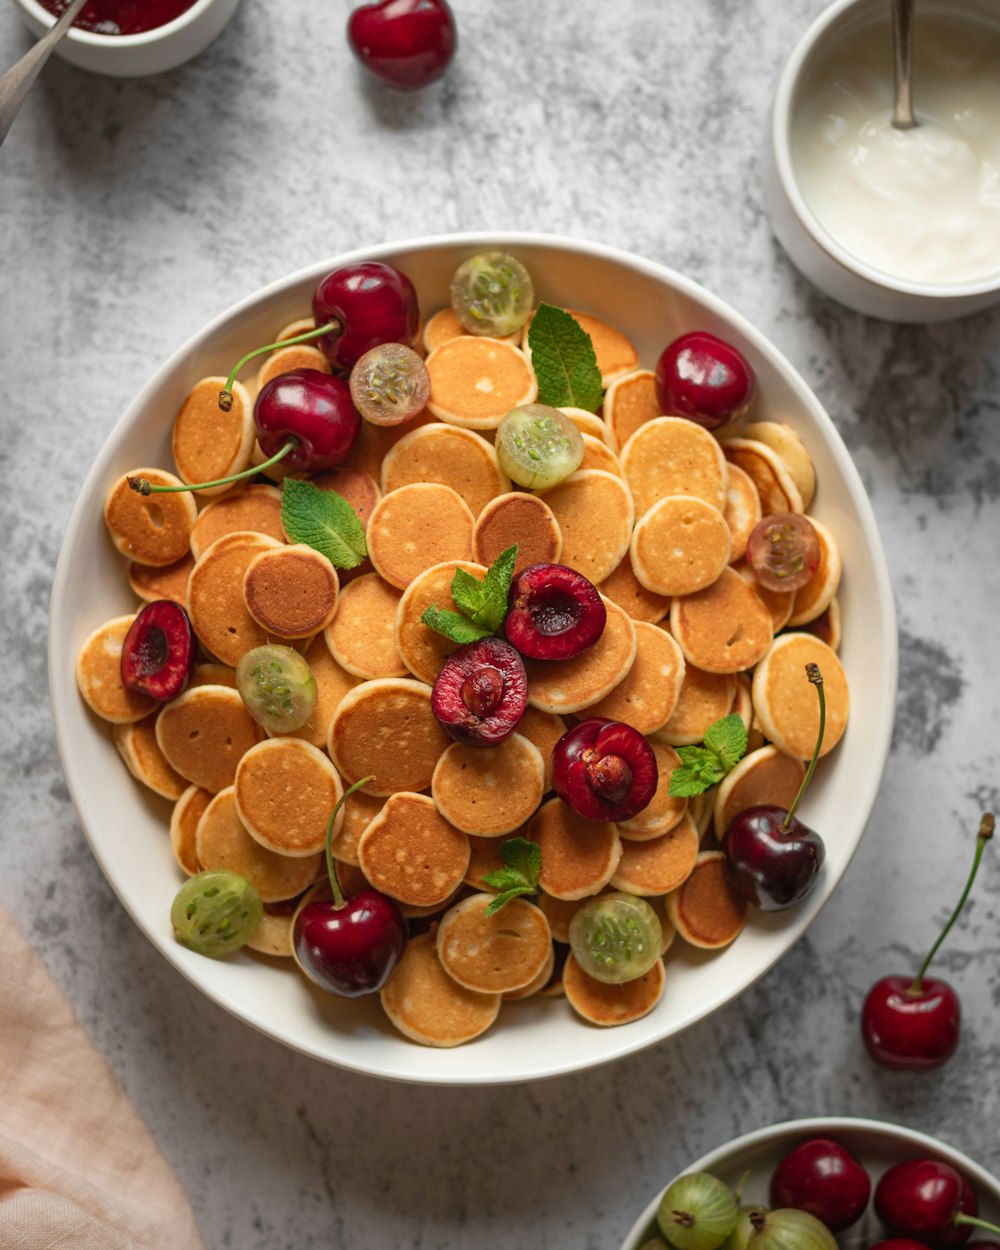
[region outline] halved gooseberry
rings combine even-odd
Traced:
[[[763,588],[771,591],[790,592],[798,590],[811,580],[820,564],[820,543],[815,529],[805,516],[794,513],[777,513],[764,517],[751,533],[748,542],[746,557],[754,576]]]
[[[237,689],[250,715],[269,732],[278,734],[292,732],[302,727],[309,719],[314,709],[317,695],[316,682],[309,665],[299,653],[290,647],[277,644],[266,644],[249,650],[240,660],[236,672]]]
[[[569,936],[572,952],[583,971],[597,980],[611,984],[620,984],[641,977],[653,967],[660,955],[662,936],[660,920],[652,906],[643,898],[622,893],[612,893],[591,899],[575,913],[570,923]]]
[[[171,907],[171,921],[175,936],[180,943],[197,953],[216,958],[235,952],[251,937],[260,923],[263,913],[262,901],[258,890],[240,874],[225,870],[202,871],[191,878],[181,887]]]
[[[496,432],[495,445],[501,469],[517,484],[530,489],[545,490],[554,486],[576,471],[583,459],[584,447],[582,435],[572,421],[557,409],[542,404],[530,403],[514,409],[503,418]]]

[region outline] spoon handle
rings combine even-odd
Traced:
[[[917,125],[913,112],[911,87],[912,69],[912,29],[915,0],[892,0],[893,55],[895,92],[892,125],[898,129],[910,129]]]
[[[68,29],[88,0],[73,0],[48,32],[8,70],[0,76],[0,144],[2,144],[32,84],[57,43]]]

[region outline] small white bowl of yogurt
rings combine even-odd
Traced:
[[[889,0],[836,0],[805,33],[781,75],[768,119],[764,163],[764,193],[773,231],[797,267],[820,289],[843,304],[874,317],[901,322],[933,322],[967,315],[1000,301],[1000,0],[931,0],[918,6],[914,25],[913,86],[917,126],[908,132],[892,128],[893,76]]]

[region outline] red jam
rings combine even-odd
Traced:
[[[161,27],[172,21],[191,8],[196,0],[89,0],[73,23],[74,27],[103,35],[128,35],[141,33]],[[68,6],[70,0],[40,0],[41,6],[58,18]]]

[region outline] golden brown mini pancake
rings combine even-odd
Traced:
[[[263,902],[272,903],[294,898],[315,881],[323,856],[297,857],[276,854],[256,841],[244,827],[238,815],[233,787],[227,787],[214,796],[199,820],[196,837],[196,852],[198,860],[206,870],[218,869],[236,872],[257,888]]]
[[[427,608],[433,606],[443,610],[459,611],[451,595],[451,584],[456,570],[461,569],[481,580],[487,571],[485,566],[468,561],[448,561],[425,570],[413,580],[403,593],[396,610],[394,629],[395,647],[406,668],[422,681],[433,684],[447,657],[457,649],[458,644],[429,628],[421,619]]]
[[[693,797],[689,806],[689,813],[694,823],[703,846],[707,840],[707,836],[712,827],[714,808],[716,796],[719,787],[715,784],[700,794]]]
[[[202,870],[196,852],[196,835],[198,823],[214,795],[198,786],[190,785],[173,806],[170,822],[170,838],[172,850],[181,869],[190,877]]]
[[[665,955],[672,945],[676,936],[676,930],[667,916],[666,907],[666,901],[664,897],[649,897],[646,901],[652,906],[660,921],[661,929],[661,943],[660,952],[661,956]]]
[[[138,722],[114,725],[113,740],[118,751],[133,777],[163,797],[177,801],[187,788],[187,782],[168,763],[156,741],[155,715]]]
[[[677,417],[659,417],[642,425],[623,447],[620,457],[635,503],[636,515],[640,517],[662,498],[672,495],[696,496],[722,512],[725,506],[728,469],[719,444],[710,433],[692,421]]]
[[[466,833],[495,838],[512,832],[534,815],[544,791],[545,764],[538,748],[520,733],[514,733],[499,745],[488,749],[454,742],[442,754],[434,770],[431,786],[434,801],[445,819]]]
[[[771,744],[745,755],[719,784],[713,808],[713,821],[716,834],[720,841],[732,819],[740,812],[761,804],[772,804],[788,810],[806,773],[803,762],[784,754]]]
[[[669,795],[670,777],[675,769],[680,766],[681,760],[674,748],[652,737],[650,744],[656,758],[658,769],[657,788],[648,806],[627,821],[617,822],[621,838],[633,841],[646,841],[664,834],[678,824],[688,808],[688,799]]]
[[[467,835],[450,824],[439,812],[431,798],[418,793],[400,792],[389,797],[364,830],[357,844],[358,865],[375,888],[402,902],[421,907],[431,907],[444,903],[462,883],[469,864],[470,850]]]
[[[367,538],[370,558],[377,572],[394,586],[404,590],[422,571],[448,560],[469,560],[472,554],[472,536],[475,520],[468,506],[454,490],[439,483],[413,483],[399,488],[384,496],[373,511],[369,524]]]
[[[609,576],[598,587],[602,595],[614,602],[624,609],[633,621],[643,621],[654,624],[662,620],[670,610],[671,599],[650,591],[639,581],[634,572],[630,556],[626,556]]]
[[[337,610],[339,583],[336,569],[326,556],[306,544],[294,544],[262,551],[251,561],[244,575],[243,585],[244,601],[251,616],[269,633],[292,639],[310,638],[331,622]]]
[[[444,971],[438,958],[434,940],[430,934],[420,934],[411,938],[391,979],[380,992],[382,1005],[389,1019],[404,1036],[424,1045],[444,1048],[456,1046],[470,1041],[487,1030],[496,1019],[502,1000],[500,994],[486,994],[465,989]]]
[[[104,517],[112,541],[119,552],[139,564],[160,567],[174,564],[188,554],[191,533],[197,514],[197,507],[190,492],[166,493],[143,495],[129,487],[128,477],[142,477],[154,485],[181,486],[180,479],[158,468],[138,468],[128,475],[123,475],[114,482],[105,499]]]
[[[750,675],[741,672],[737,677],[737,687],[730,713],[739,715],[748,733],[752,724],[754,712],[752,700],[752,689]]]
[[[130,563],[128,574],[129,585],[138,597],[146,602],[167,599],[186,607],[187,586],[190,572],[194,565],[194,558],[189,554],[173,564],[160,568],[138,564],[134,562]]]
[[[786,622],[794,628],[811,622],[825,611],[834,597],[840,584],[842,569],[841,557],[835,540],[827,527],[814,518],[810,519],[819,541],[820,557],[819,564],[811,580],[795,593],[793,608]]]
[[[189,684],[189,688],[206,685],[218,685],[227,686],[233,689],[237,689],[236,673],[232,667],[216,662],[204,662],[196,665],[193,675]]]
[[[582,435],[592,437],[603,443],[617,457],[618,445],[611,430],[600,416],[587,410],[569,406],[557,409],[570,419]]]
[[[244,531],[262,533],[283,544],[287,539],[281,521],[281,491],[276,487],[264,484],[251,484],[233,490],[226,495],[207,504],[198,515],[191,534],[191,551],[197,560],[214,541],[227,534]]]
[[[837,745],[846,727],[849,711],[849,691],[844,671],[834,651],[818,638],[806,633],[793,632],[780,636],[755,671],[753,679],[753,701],[764,735],[785,753],[802,760],[809,759],[813,752],[819,727],[819,705],[817,693],[806,675],[805,666],[810,663],[817,664],[823,677],[826,706],[825,732],[820,754],[825,755]]]
[[[379,796],[369,795],[363,788],[351,795],[341,810],[342,818],[335,830],[332,842],[332,853],[336,860],[354,866],[358,866],[357,845],[364,831],[374,818],[382,809],[386,800]]]
[[[308,318],[300,318],[284,325],[274,336],[273,342],[280,342],[309,333],[317,328],[315,320],[309,316]]]
[[[591,977],[581,969],[574,956],[569,954],[563,972],[563,986],[568,1002],[579,1015],[591,1023],[604,1027],[621,1025],[641,1018],[649,1013],[661,999],[665,982],[665,972],[662,960],[658,960],[649,971],[640,977],[621,984],[608,984]]]
[[[723,854],[717,850],[699,853],[692,873],[680,888],[666,897],[667,914],[678,933],[691,944],[706,949],[716,949],[726,946],[738,936],[745,924],[749,905],[728,885],[723,872]]]
[[[169,764],[188,781],[215,794],[233,784],[238,764],[244,753],[264,738],[264,732],[248,713],[238,692],[228,687],[207,685],[190,689],[164,706],[156,722],[157,741]]]
[[[453,339],[469,333],[461,323],[451,307],[447,307],[438,311],[430,317],[423,328],[422,343],[425,353],[429,354],[436,348]],[[521,328],[507,336],[504,336],[499,340],[516,346],[521,340]]]
[[[802,498],[783,462],[767,445],[752,439],[736,438],[726,438],[721,444],[726,460],[744,470],[754,483],[760,499],[763,516],[785,512],[801,513],[803,509]]]
[[[673,746],[700,744],[709,726],[731,710],[736,693],[736,679],[735,675],[709,673],[688,662],[676,709],[665,727],[656,734],[657,739]]]
[[[842,636],[841,613],[839,601],[835,596],[825,611],[812,620],[799,627],[799,631],[813,634],[828,645],[836,652],[839,648]]]
[[[562,943],[569,943],[569,928],[571,920],[578,910],[587,902],[587,897],[568,901],[543,892],[537,896],[536,903],[547,919],[553,939]]]
[[[570,309],[565,309],[590,337],[602,379],[602,385],[606,388],[619,378],[632,372],[638,364],[638,354],[633,344],[619,331],[602,320],[590,314]],[[531,317],[525,324],[523,334],[526,353],[530,356],[528,348]]]
[[[238,532],[221,537],[209,546],[196,563],[189,579],[187,609],[195,632],[206,651],[234,669],[244,654],[254,648],[274,640],[273,636],[250,616],[244,600],[243,581],[247,568],[261,551],[280,548],[281,544],[263,534],[252,532]]]
[[[125,688],[121,676],[121,658],[124,639],[136,618],[134,614],[114,618],[95,630],[83,643],[78,654],[75,669],[78,688],[87,705],[101,718],[114,724],[124,724],[140,721],[156,709],[156,702],[144,694]]]
[[[441,965],[450,976],[465,988],[481,992],[506,994],[523,988],[538,979],[552,955],[552,938],[547,920],[539,908],[522,898],[511,899],[498,911],[489,916],[484,914],[496,895],[480,892],[462,900],[450,908],[442,918],[436,933],[436,946]]]
[[[497,339],[465,335],[450,340],[432,351],[425,362],[431,378],[431,391],[427,407],[434,415],[447,423],[477,430],[495,429],[506,414],[519,405],[533,402],[537,395],[537,381],[526,356],[519,348]]]
[[[769,610],[752,588],[732,569],[726,567],[712,585],[694,594],[674,599],[670,616],[671,631],[681,647],[688,662],[707,671],[721,673],[733,673],[752,667],[767,653],[773,638],[773,627]]]
[[[677,824],[665,833],[648,840],[623,840],[621,858],[611,882],[615,888],[636,895],[663,895],[678,888],[692,872],[699,852],[699,833],[690,815],[686,813]]]
[[[219,407],[219,394],[226,385],[227,378],[214,376],[201,379],[188,394],[174,421],[172,436],[172,452],[179,475],[184,482],[191,484],[211,481],[240,472],[249,465],[256,437],[251,396],[241,383],[235,381],[231,387],[232,405],[228,413]],[[229,484],[200,489],[195,493],[202,497],[217,495],[229,489]]]
[[[766,445],[779,456],[799,492],[804,510],[809,508],[815,492],[816,476],[812,461],[798,433],[790,426],[784,423],[768,421],[747,424],[743,429],[743,436]]]
[[[364,679],[405,675],[406,670],[397,651],[394,636],[396,613],[401,596],[399,591],[385,582],[375,572],[361,576],[344,587],[335,616],[324,632],[326,643],[337,663],[347,672]]]
[[[257,927],[246,941],[246,947],[259,953],[277,958],[293,958],[293,935],[292,924],[294,913],[297,907],[297,900],[289,900],[281,902],[264,904],[263,914]]]
[[[377,426],[363,420],[359,434],[349,454],[339,466],[339,470],[356,469],[365,472],[376,482],[380,481],[382,460],[394,444],[421,425],[436,423],[436,418],[425,408],[408,421],[395,426]]]
[[[542,861],[539,886],[547,893],[563,899],[571,900],[597,894],[610,882],[622,854],[622,848],[616,825],[612,822],[598,823],[585,820],[557,797],[544,803],[529,824],[527,837],[540,846]]]
[[[795,599],[795,592],[772,591],[760,584],[748,563],[744,560],[733,563],[732,567],[754,591],[767,608],[771,615],[773,632],[777,634],[787,623],[792,612]]]
[[[363,469],[338,467],[323,474],[310,479],[317,488],[336,492],[349,503],[366,529],[373,509],[382,496],[381,488],[373,477]]]
[[[431,688],[423,683],[408,679],[388,678],[363,683],[344,696],[331,723],[328,747],[330,756],[348,785],[367,776],[374,777],[368,788],[369,794],[388,795],[398,791],[419,791],[429,788],[435,765],[450,741],[431,711]]]
[[[310,369],[325,373],[331,373],[331,365],[321,350],[311,344],[303,343],[293,345],[277,350],[266,358],[257,375],[257,388],[258,392],[270,381],[284,373],[298,369]]]
[[[628,485],[620,478],[601,470],[582,470],[573,474],[544,494],[544,499],[556,517],[563,539],[561,562],[579,572],[596,584],[609,577],[628,551],[635,514]]]
[[[243,755],[237,767],[234,786],[237,809],[241,820],[249,833],[264,846],[277,853],[290,856],[310,856],[324,850],[328,821],[343,791],[338,774],[324,752],[299,739],[276,737],[257,744]],[[337,815],[337,825],[343,821],[342,809]]]
[[[578,467],[578,472],[594,469],[610,473],[624,480],[624,473],[619,459],[605,442],[588,433],[583,433],[584,452],[582,461]]]
[[[730,562],[736,562],[744,557],[750,534],[762,518],[760,498],[755,485],[747,473],[733,462],[729,467],[725,506],[723,514],[731,536],[731,549]]]
[[[504,1002],[513,1001],[520,1001],[542,992],[551,982],[555,969],[555,952],[554,945],[550,941],[546,959],[541,971],[536,978],[525,986],[517,990],[505,992],[502,996]]]
[[[640,426],[664,414],[656,396],[655,376],[652,370],[638,370],[622,377],[610,385],[605,394],[603,407],[604,419],[614,435],[619,447],[623,447]]]
[[[384,493],[415,483],[428,482],[440,483],[456,491],[476,517],[492,499],[511,490],[510,480],[501,470],[496,452],[491,444],[471,430],[436,423],[418,428],[396,443],[383,460],[381,486]]]
[[[331,720],[345,694],[359,684],[358,679],[344,669],[331,654],[324,637],[320,635],[309,643],[303,654],[316,682],[317,692],[316,701],[310,718],[300,729],[287,732],[281,736],[301,739],[320,749],[326,748]]]
[[[730,531],[721,513],[711,505],[694,496],[675,495],[659,500],[638,520],[631,538],[630,553],[632,567],[638,580],[649,590],[664,596],[677,596],[690,594],[710,586],[718,577],[729,561],[731,549]]]
[[[654,625],[643,622],[634,622],[637,647],[634,663],[628,673],[609,694],[588,708],[588,715],[623,721],[645,735],[662,728],[669,720],[677,704],[684,676],[685,662],[681,650],[670,634]]]
[[[526,660],[525,666],[529,680],[529,702],[533,707],[560,715],[582,710],[605,696],[627,676],[635,660],[637,647],[635,627],[625,611],[609,600],[605,600],[607,618],[604,630],[597,643],[573,659],[550,664],[544,661]]]
[[[485,566],[490,565],[503,551],[516,544],[515,574],[533,563],[556,563],[560,561],[563,542],[559,524],[547,503],[537,496],[524,492],[511,492],[499,496],[488,503],[478,515],[473,535],[473,552],[475,560]]]
[[[534,744],[541,754],[545,768],[545,791],[551,790],[552,780],[552,754],[556,744],[566,731],[567,725],[561,716],[528,706],[517,724],[517,732]]]
[[[500,855],[500,848],[504,839],[467,834],[470,847],[470,860],[464,879],[465,884],[477,890],[486,890],[490,888],[485,881],[486,876],[505,867],[504,863]]]

